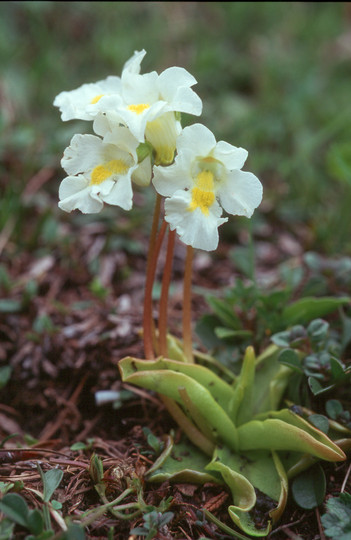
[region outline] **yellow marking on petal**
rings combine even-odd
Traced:
[[[148,104],[133,104],[128,106],[128,109],[135,113],[139,115],[140,114],[145,110],[149,108],[151,106]]]
[[[198,207],[205,215],[209,216],[209,209],[213,204],[215,200],[215,196],[214,192],[210,191],[205,191],[196,187],[191,190],[192,199],[188,208],[189,211],[193,211]]]
[[[91,100],[91,104],[95,104],[102,98],[104,94],[101,94],[96,96]]]
[[[187,211],[193,211],[198,207],[205,215],[209,216],[209,209],[215,201],[214,184],[214,177],[211,171],[204,170],[200,172],[197,176],[196,181],[196,186],[191,190],[191,194],[192,198],[189,206]]]
[[[216,159],[210,156],[208,156],[206,157],[201,159],[202,162],[208,163],[212,163],[217,161]]]
[[[199,189],[203,190],[204,191],[213,191],[214,189],[214,176],[212,172],[208,170],[203,170],[198,174],[195,182]]]
[[[126,173],[130,167],[126,164],[123,160],[120,159],[116,160],[112,160],[104,164],[99,165],[94,168],[91,174],[91,178],[90,185],[98,185],[105,181],[108,178],[114,174],[118,175],[122,175]]]

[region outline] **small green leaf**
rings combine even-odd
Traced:
[[[220,340],[215,333],[215,328],[218,324],[218,320],[216,316],[208,314],[206,314],[199,319],[196,324],[196,333],[202,342],[205,347],[209,350],[214,349],[222,344]]]
[[[317,395],[323,391],[324,389],[318,381],[313,377],[308,377],[308,383],[311,390],[314,395]]]
[[[282,364],[283,364],[298,372],[303,372],[300,359],[298,353],[293,349],[286,349],[282,351],[281,352],[278,357],[278,361]]]
[[[331,373],[334,381],[336,381],[344,379],[346,375],[345,372],[344,368],[340,361],[336,358],[332,356],[330,358]]]
[[[13,534],[13,530],[15,526],[15,523],[11,520],[7,518],[0,520],[0,540],[11,540],[14,538]]]
[[[343,407],[339,400],[331,399],[326,402],[326,411],[328,415],[331,419],[336,420],[338,417],[343,411]]]
[[[271,336],[271,341],[276,345],[280,347],[288,347],[290,343],[290,332],[288,331],[283,331],[275,334]]]
[[[43,480],[44,485],[43,494],[43,498],[44,502],[48,502],[56,489],[59,485],[62,479],[63,475],[63,471],[59,469],[52,469],[43,474]]]
[[[325,531],[324,531],[326,535],[334,540],[349,540],[351,537],[351,495],[348,493],[342,493],[337,497],[330,497],[326,503],[327,513],[321,516],[321,521]]]
[[[0,313],[16,313],[20,311],[21,311],[22,305],[23,304],[19,301],[14,299],[0,299]]]
[[[70,448],[70,450],[75,451],[81,450],[85,450],[87,447],[86,443],[82,442],[75,442]]]
[[[65,532],[61,535],[60,540],[85,540],[86,538],[84,530],[80,525],[76,524],[70,524]]]
[[[0,493],[5,494],[13,488],[15,484],[11,482],[4,482],[0,481]]]
[[[31,532],[33,534],[36,536],[40,535],[43,531],[44,527],[44,524],[43,517],[40,511],[36,509],[29,511],[27,523],[28,528]]]
[[[236,314],[233,307],[224,301],[215,297],[207,297],[206,299],[208,303],[222,323],[230,328],[237,329],[241,329],[241,323],[239,318]]]
[[[324,471],[320,465],[317,464],[312,467],[295,478],[292,484],[292,492],[295,502],[301,507],[305,509],[312,509],[322,504],[325,496],[326,483]]]
[[[61,510],[62,508],[62,503],[56,500],[52,500],[51,502],[51,506],[55,509],[53,510]]]
[[[0,367],[0,389],[4,388],[4,387],[10,379],[12,371],[12,367],[8,365]]]
[[[158,454],[162,451],[164,444],[158,437],[153,434],[149,428],[145,427],[146,428],[143,428],[144,435],[146,436],[149,446],[153,449],[156,454]]]
[[[320,430],[324,433],[327,434],[329,430],[329,422],[327,418],[323,415],[317,414],[313,414],[308,417],[308,419],[316,428]]]
[[[312,320],[310,324],[308,325],[307,330],[308,335],[312,342],[317,343],[326,338],[327,334],[329,330],[329,323],[322,319],[318,318],[319,319]]]
[[[0,511],[2,512],[16,523],[26,528],[28,524],[28,514],[29,512],[27,504],[23,498],[19,495],[15,493],[7,493],[0,502]]]
[[[101,458],[95,454],[92,454],[91,458],[90,459],[90,467],[89,469],[90,475],[94,484],[100,484],[103,480],[103,466]]]
[[[223,327],[216,327],[215,329],[215,333],[218,338],[223,339],[234,338],[243,339],[252,337],[253,334],[252,331],[246,330],[235,330]]]

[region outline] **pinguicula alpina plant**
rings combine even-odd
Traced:
[[[192,89],[196,79],[182,67],[170,67],[159,75],[155,72],[140,74],[140,64],[145,54],[145,50],[135,53],[123,68],[121,77],[113,76],[58,95],[53,103],[60,109],[64,121],[74,119],[91,121],[94,134],[74,135],[60,162],[67,173],[59,188],[59,207],[68,212],[77,209],[84,213],[98,213],[107,204],[131,210],[133,203],[133,184],[143,189],[155,189],[155,207],[150,236],[144,295],[143,324],[144,359],[124,358],[118,363],[123,381],[157,392],[168,410],[190,441],[175,445],[169,436],[164,450],[148,474],[149,481],[162,481],[166,479],[224,483],[232,491],[233,503],[228,509],[231,518],[245,532],[255,536],[266,536],[283,512],[286,503],[289,478],[318,458],[336,462],[346,458],[340,442],[333,440],[290,409],[278,408],[292,370],[277,361],[279,350],[273,345],[256,357],[252,347],[247,348],[239,377],[230,373],[214,359],[193,351],[191,324],[191,289],[193,248],[212,251],[218,247],[218,227],[229,219],[221,213],[250,217],[262,200],[262,184],[255,175],[242,171],[248,152],[216,138],[208,128],[198,123],[182,128],[181,113],[201,115],[202,101]],[[180,341],[168,334],[167,307],[176,232],[186,247],[183,301],[183,335]],[[152,292],[159,252],[167,230],[168,240],[159,307],[158,328],[152,318]],[[268,509],[262,523],[256,523],[252,512],[257,502],[258,494],[264,495]]]

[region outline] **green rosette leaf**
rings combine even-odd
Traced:
[[[148,361],[127,357],[120,361],[119,366],[123,381],[151,390],[168,397],[181,405],[209,440],[223,442],[233,449],[237,448],[238,441],[235,427],[221,403],[228,404],[228,399],[224,394],[232,396],[232,388],[206,368],[202,366],[162,359],[154,361]]]
[[[286,475],[277,455],[269,451],[250,451],[243,454],[234,453],[227,448],[217,448],[212,461],[206,468],[206,470],[219,472],[230,489],[232,493],[234,504],[229,506],[228,511],[234,523],[246,533],[258,537],[267,536],[271,529],[271,524],[279,518],[285,507],[288,489]],[[257,494],[260,494],[260,504],[265,503],[265,521],[259,523],[255,522],[253,510],[257,503]]]
[[[329,461],[341,461],[346,459],[344,452],[325,434],[299,416],[287,409],[279,411],[273,411],[258,416],[253,420],[243,425],[238,428],[239,444],[240,450],[267,449],[306,453],[321,459]]]
[[[176,444],[170,436],[168,435],[164,450],[146,475],[146,479],[151,482],[162,482],[166,481],[177,482],[186,482],[198,484],[203,484],[207,482],[223,483],[221,475],[214,472],[205,471],[209,460],[207,456],[188,441],[186,439]]]

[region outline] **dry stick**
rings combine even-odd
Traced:
[[[191,284],[192,270],[193,254],[193,250],[192,246],[187,245],[186,258],[184,276],[183,301],[183,347],[184,353],[186,358],[189,363],[193,363],[192,341],[191,318]]]
[[[341,491],[341,493],[343,493],[345,489],[347,483],[351,470],[351,464],[350,464],[347,471],[346,475],[342,484]]]
[[[159,307],[159,351],[161,355],[166,357],[168,356],[167,337],[167,317],[168,305],[169,287],[171,279],[173,257],[175,238],[175,231],[169,231],[166,259],[164,269]]]
[[[317,521],[320,536],[320,540],[326,540],[326,536],[325,536],[321,522],[320,515],[318,508],[318,506],[315,510]]]
[[[149,247],[147,262],[147,266],[145,287],[143,313],[143,329],[144,349],[145,359],[152,359],[155,357],[153,348],[152,331],[153,326],[152,319],[152,290],[156,268],[157,258],[158,253],[156,253],[156,240],[160,214],[161,198],[159,194],[157,194],[155,204]]]

